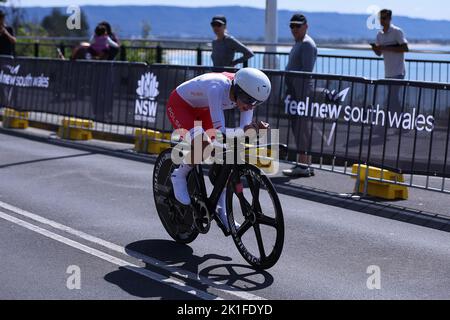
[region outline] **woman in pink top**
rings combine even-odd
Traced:
[[[91,45],[90,46],[90,52],[93,56],[98,57],[101,59],[108,57],[110,47],[117,48],[120,46],[115,42],[108,36],[106,27],[100,23],[95,30],[95,34],[90,40]]]

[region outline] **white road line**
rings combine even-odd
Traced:
[[[85,233],[54,221],[32,213],[0,201],[0,207],[33,220],[73,235],[119,253],[139,259],[146,263],[153,265],[166,270],[175,275],[180,275],[194,281],[199,281],[212,287],[216,290],[236,297],[240,299],[249,300],[265,300],[265,298],[243,291],[237,291],[234,289],[226,286],[219,282],[215,282],[207,278],[188,271],[177,267],[171,266],[162,261],[125,248],[121,246],[99,238]]]
[[[34,225],[25,221],[9,215],[1,211],[0,212],[0,218],[11,222],[49,238],[57,241],[101,259],[129,270],[151,279],[169,286],[173,288],[206,300],[222,300],[220,298],[189,286],[175,279],[169,278],[140,267],[101,251],[90,247],[47,230]]]

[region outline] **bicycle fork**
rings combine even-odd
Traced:
[[[241,205],[241,209],[243,210],[243,214],[245,218],[248,218],[253,225],[256,221],[256,215],[252,207],[245,198],[243,193],[244,187],[242,180],[241,182],[241,177],[236,172],[233,174],[232,183],[234,190],[233,190],[238,198]]]
[[[193,170],[195,170],[194,175],[197,193],[194,192],[193,196],[193,200],[191,204],[192,213],[193,215],[194,223],[199,233],[205,234],[209,231],[211,223],[211,216],[210,209],[207,202],[205,201],[207,198],[207,194],[203,175],[203,171],[201,165],[195,165]]]

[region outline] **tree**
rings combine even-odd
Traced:
[[[78,29],[74,29],[70,30],[67,26],[67,22],[70,16],[62,13],[58,8],[53,8],[51,13],[48,16],[44,17],[41,23],[42,27],[46,30],[49,36],[58,37],[84,37],[88,36],[89,32],[89,28],[86,17],[83,11],[80,11],[80,15],[81,27]]]
[[[26,22],[21,24],[19,28],[16,31],[16,35],[19,36],[24,36],[43,37],[48,36],[48,34],[46,30],[41,26],[41,24],[34,22],[28,21]]]

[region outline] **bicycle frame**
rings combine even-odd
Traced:
[[[218,203],[220,197],[222,192],[225,188],[230,177],[233,171],[235,165],[223,165],[222,169],[219,175],[216,180],[218,182],[214,184],[214,187],[210,195],[208,196],[205,183],[203,172],[203,168],[201,164],[194,165],[194,178],[201,195],[206,205],[209,212],[214,213]]]
[[[197,186],[206,205],[209,212],[214,213],[218,203],[220,196],[222,192],[225,188],[229,179],[236,167],[243,164],[238,164],[238,155],[235,151],[233,155],[234,160],[233,164],[223,164],[219,175],[216,179],[213,190],[208,197],[207,193],[203,173],[203,169],[201,164],[196,164],[193,169],[195,173],[195,179]],[[276,144],[265,144],[263,145],[257,145],[260,147],[270,147]],[[256,147],[245,147],[244,150],[248,150]],[[288,147],[282,144],[278,144],[278,146],[284,147]],[[228,149],[225,153],[230,151]]]

